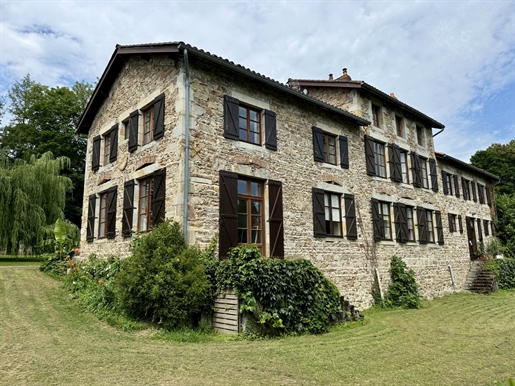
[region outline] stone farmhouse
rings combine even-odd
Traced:
[[[256,244],[267,257],[309,259],[333,281],[345,297],[358,307],[367,307],[372,303],[371,290],[378,277],[386,289],[391,256],[398,255],[415,271],[423,295],[429,298],[464,289],[466,278],[472,264],[492,235],[495,213],[492,187],[499,178],[434,149],[433,136],[444,130],[444,125],[410,106],[362,81],[353,81],[345,69],[341,77],[324,80],[289,79],[286,85],[222,58],[181,42],[168,43],[117,46],[78,124],[78,132],[88,135],[81,247],[84,257],[90,254],[127,256],[134,234],[148,231],[165,218],[181,222],[188,243],[206,247],[214,237],[218,238],[218,258],[224,258],[231,247],[244,243]]]

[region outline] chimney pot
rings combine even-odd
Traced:
[[[340,76],[339,80],[346,81],[350,81],[353,79],[348,75],[347,68],[343,68],[342,73],[343,73],[341,77]]]
[[[390,97],[397,99],[398,99],[393,92],[391,94],[390,92]]]
[[[329,80],[332,81],[333,79],[333,74],[329,74]]]

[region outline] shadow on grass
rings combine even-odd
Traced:
[[[0,255],[0,265],[7,265],[11,266],[22,265],[38,265],[46,259],[45,257],[37,256],[25,256],[21,255],[17,256],[9,255]]]

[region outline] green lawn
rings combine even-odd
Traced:
[[[348,328],[339,328],[325,335],[256,341],[214,341],[206,343],[182,343],[156,338],[154,332],[148,330],[130,333],[114,329],[79,308],[58,282],[43,274],[35,267],[3,267],[0,272],[0,384],[7,385],[493,385],[496,380],[506,382],[509,377],[515,377],[515,292],[501,292],[489,296],[463,293],[428,302],[419,310],[369,311],[366,315],[366,323]]]
[[[40,257],[36,256],[20,256],[4,255],[0,255],[0,266],[9,266],[32,265],[40,265],[45,258]]]

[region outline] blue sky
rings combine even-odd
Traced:
[[[0,95],[5,95],[13,83],[29,73],[34,80],[50,86],[70,86],[76,81],[95,82],[101,75],[117,44],[134,44],[173,41],[183,41],[243,65],[283,83],[289,78],[327,79],[329,72],[338,77],[345,66],[354,80],[363,80],[387,93],[393,92],[402,101],[446,125],[446,130],[435,138],[436,149],[466,161],[478,150],[484,149],[493,143],[507,143],[515,138],[515,1],[206,1],[79,1],[3,0],[0,4]]]

